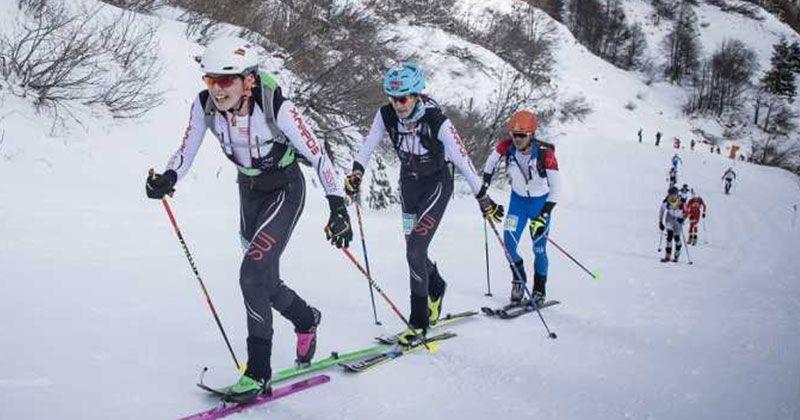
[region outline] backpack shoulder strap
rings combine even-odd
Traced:
[[[387,104],[380,108],[380,112],[385,129],[389,136],[394,148],[398,150],[399,142],[397,130],[397,126],[399,119],[391,104]]]
[[[217,109],[212,100],[210,100],[210,94],[208,90],[204,90],[199,93],[200,104],[203,108],[204,112],[204,118],[205,124],[207,128],[213,131],[214,127],[214,120]]]
[[[261,107],[268,127],[275,137],[285,139],[283,133],[278,127],[276,121],[276,115],[285,99],[282,94],[280,89],[274,77],[269,73],[265,71],[259,71],[259,78],[260,82],[254,90],[253,95],[256,101]]]

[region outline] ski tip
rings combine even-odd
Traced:
[[[427,345],[427,349],[430,355],[431,354],[435,354],[438,350],[438,344],[434,342],[428,342]]]

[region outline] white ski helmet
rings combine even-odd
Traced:
[[[199,62],[202,70],[206,74],[213,74],[217,75],[230,74],[245,74],[257,71],[258,65],[257,53],[252,43],[243,39],[236,37],[222,37],[216,39],[209,43]]]

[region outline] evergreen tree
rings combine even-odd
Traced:
[[[762,85],[767,92],[776,96],[783,97],[791,101],[797,95],[797,89],[795,79],[795,72],[800,69],[800,46],[795,42],[790,46],[784,38],[781,41],[773,46],[773,53],[771,59],[772,67],[764,76],[761,80]]]

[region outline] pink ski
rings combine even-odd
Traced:
[[[181,420],[218,419],[247,409],[253,407],[270,402],[295,393],[326,383],[330,381],[330,377],[326,375],[318,375],[305,380],[299,381],[292,384],[277,388],[273,388],[271,394],[259,396],[255,401],[247,404],[224,404],[209,410],[182,418]]]

